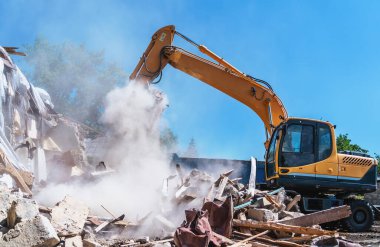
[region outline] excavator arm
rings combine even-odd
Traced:
[[[209,50],[204,45],[199,45],[176,31],[174,26],[167,26],[160,29],[154,34],[150,43],[130,77],[130,80],[136,80],[147,84],[154,83],[161,78],[163,69],[168,63],[175,68],[184,72],[198,79],[219,90],[249,107],[258,114],[266,127],[267,141],[272,134],[275,127],[288,118],[286,110],[281,101],[273,91],[269,84],[264,81],[254,78],[241,72],[230,64]],[[176,34],[193,44],[203,53],[212,58],[215,62],[200,57],[178,47],[172,46],[175,34]]]

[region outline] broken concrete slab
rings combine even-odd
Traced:
[[[26,220],[16,224],[14,228],[15,229],[11,229],[0,237],[0,246],[7,247],[32,246],[30,247],[51,247],[57,245],[60,241],[57,234],[55,230],[48,219],[42,215],[38,215],[32,219]]]
[[[0,222],[1,222],[7,218],[7,213],[11,204],[12,198],[11,200],[11,195],[7,192],[8,188],[6,187],[1,186],[0,189]]]
[[[14,202],[14,208],[13,208],[15,216],[15,222],[18,221],[33,219],[35,216],[39,214],[38,206],[36,201],[27,198],[23,198],[21,194],[16,193],[12,193],[8,188],[2,187],[0,189],[0,222],[4,221],[7,217],[12,204]]]
[[[18,198],[16,201],[16,213],[17,217],[21,219],[22,221],[24,220],[31,219],[38,215],[39,213],[39,209],[36,201],[25,198]]]
[[[86,220],[89,213],[89,209],[84,203],[73,198],[69,196],[67,196],[52,209],[51,216],[52,217],[51,221],[53,225],[57,230],[59,236],[75,235],[79,235],[82,231]]]
[[[75,237],[66,238],[65,241],[65,247],[83,247],[83,244],[81,236],[73,236]]]
[[[278,214],[273,212],[273,211],[263,208],[248,208],[247,212],[248,216],[248,218],[258,221],[266,222],[271,221],[277,221],[278,219]]]

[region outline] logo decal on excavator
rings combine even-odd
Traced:
[[[159,39],[161,42],[165,39],[166,35],[166,33],[162,33]]]

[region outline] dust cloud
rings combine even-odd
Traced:
[[[49,185],[36,195],[38,201],[51,205],[61,200],[68,194],[85,202],[91,209],[92,213],[98,215],[109,216],[100,205],[105,207],[117,216],[125,213],[128,220],[135,221],[149,213],[159,210],[162,197],[161,191],[163,180],[170,174],[169,159],[167,152],[160,146],[159,135],[159,124],[162,112],[168,103],[166,96],[154,87],[147,88],[141,83],[132,81],[123,87],[114,89],[107,94],[105,108],[101,121],[107,126],[107,143],[104,148],[106,164],[117,172],[105,177],[98,182]]]

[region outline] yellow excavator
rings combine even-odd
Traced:
[[[352,215],[342,222],[350,231],[367,231],[374,222],[374,213],[372,208],[365,200],[358,200],[356,195],[372,192],[377,189],[377,160],[361,153],[344,152],[338,153],[335,134],[335,126],[329,122],[310,119],[289,117],[283,104],[269,83],[242,72],[204,46],[198,44],[175,30],[175,26],[171,25],[160,29],[152,36],[152,40],[140,59],[136,67],[130,76],[130,80],[136,80],[147,85],[156,83],[162,78],[162,71],[168,63],[175,68],[221,91],[252,109],[264,123],[266,136],[265,145],[266,150],[265,161],[265,175],[268,186],[273,187],[283,186],[290,192],[302,194],[301,208],[307,213],[347,204],[351,206]],[[173,45],[175,35],[184,39],[214,61],[200,57]]]

